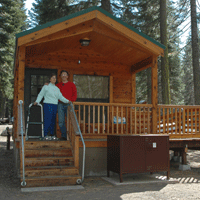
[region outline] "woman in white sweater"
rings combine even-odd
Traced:
[[[70,103],[70,101],[64,97],[57,86],[55,86],[56,80],[56,75],[54,74],[52,74],[50,78],[50,82],[48,85],[44,85],[37,98],[35,102],[34,101],[34,105],[37,105],[42,99],[44,96],[44,104],[43,108],[44,112],[44,133],[45,139],[50,139],[50,137],[48,137],[48,132],[50,132],[51,139],[56,140],[54,133],[55,122],[57,110],[58,100],[60,100],[65,103]]]

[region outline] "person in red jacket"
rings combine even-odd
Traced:
[[[76,101],[77,97],[77,90],[75,85],[73,82],[69,82],[68,79],[68,72],[64,70],[62,70],[60,74],[62,80],[63,81],[55,85],[60,89],[60,90],[63,96],[67,99],[72,102]],[[64,103],[60,101],[59,100],[58,107],[58,117],[59,125],[61,133],[61,140],[67,140],[67,131],[65,121],[65,115],[67,118],[67,112],[68,106],[69,104]]]

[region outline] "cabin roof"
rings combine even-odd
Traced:
[[[16,34],[16,38],[22,37],[31,33],[33,33],[37,31],[41,30],[45,28],[50,27],[54,25],[62,22],[76,17],[90,12],[96,10],[97,10],[102,13],[119,23],[133,31],[138,34],[150,41],[162,48],[165,49],[165,46],[152,38],[146,35],[140,31],[135,28],[131,26],[119,19],[99,7],[95,6],[89,8],[67,16],[57,19],[47,23],[40,26],[35,27],[35,28],[24,31],[20,33]]]
[[[165,46],[117,18],[100,8],[95,6],[59,19],[53,21],[29,30],[20,33],[16,35],[16,57],[17,59],[19,47],[25,47],[25,54],[26,64],[41,63],[42,65],[53,64],[50,60],[53,60],[56,67],[61,62],[70,61],[70,63],[76,63],[78,59],[85,63],[98,63],[103,65],[108,64],[112,64],[116,66],[126,66],[131,67],[131,72],[137,72],[149,67],[152,62],[153,55],[156,57],[160,55],[164,57],[164,52]],[[79,41],[85,38],[89,38],[91,41],[88,47],[82,47]]]

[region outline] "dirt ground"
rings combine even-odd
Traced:
[[[7,145],[6,141],[6,137],[0,136],[0,200],[22,200],[29,199],[27,200],[44,199],[66,199],[72,200],[81,199],[85,200],[102,199],[111,199],[115,200],[117,199],[130,200],[134,199],[138,200],[142,199],[155,200],[170,200],[168,199],[187,200],[200,199],[200,151],[189,150],[187,155],[188,161],[191,167],[191,170],[185,171],[181,171],[178,169],[179,165],[178,162],[171,161],[170,166],[170,177],[177,179],[179,183],[172,184],[164,183],[142,184],[136,185],[128,185],[116,186],[109,183],[99,177],[86,177],[83,184],[84,190],[66,190],[60,191],[38,192],[21,192],[20,185],[20,179],[17,177],[14,165],[13,156],[13,147],[11,141],[11,149],[9,150],[6,149]]]

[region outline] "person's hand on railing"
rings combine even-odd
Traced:
[[[39,103],[35,102],[34,101],[33,105],[37,105]]]

